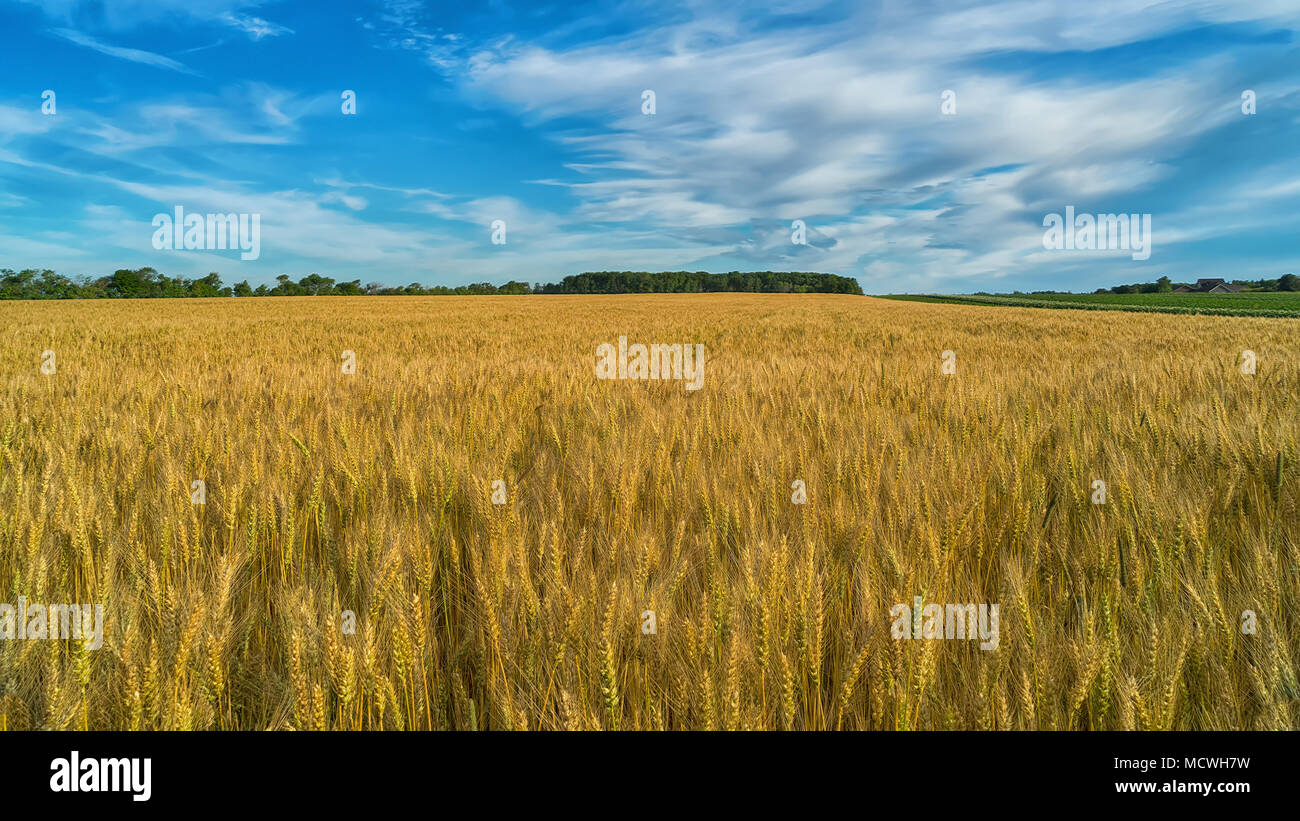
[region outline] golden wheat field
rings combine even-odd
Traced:
[[[895,302],[847,295],[707,295],[297,298],[0,303],[0,601],[103,603],[103,647],[76,640],[0,640],[0,726],[11,729],[1295,729],[1300,721],[1300,416],[1300,345],[1294,320],[1061,311]],[[624,336],[639,343],[702,343],[707,351],[702,389],[688,392],[679,381],[597,380],[596,348]],[[999,643],[894,638],[890,608],[921,595],[927,601],[999,604]],[[1247,348],[1259,357],[1254,376],[1237,365]],[[941,374],[942,351],[955,352],[956,375]],[[1093,480],[1106,482],[1106,504],[1093,504]],[[56,353],[56,373],[41,373],[43,351]],[[355,374],[342,373],[342,351],[355,351]],[[504,480],[505,504],[493,504],[493,481]],[[793,482],[805,482],[806,503],[793,502]]]

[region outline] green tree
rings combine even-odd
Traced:
[[[195,297],[215,297],[221,294],[222,285],[220,275],[212,271],[206,276],[191,283],[189,291],[189,295]]]
[[[147,269],[136,270],[124,269],[119,269],[110,276],[110,294],[125,298],[136,298],[144,295],[146,285],[142,272]]]
[[[281,274],[276,277],[277,285],[270,290],[271,295],[280,296],[291,296],[302,295],[306,292],[298,284],[293,282],[287,274]]]
[[[39,298],[39,291],[34,282],[36,272],[32,270],[26,270],[17,273],[9,269],[2,269],[0,273],[0,299],[30,299]]]
[[[312,273],[300,279],[298,285],[302,293],[313,295],[325,295],[331,293],[335,281],[331,278],[321,276],[315,273]]]

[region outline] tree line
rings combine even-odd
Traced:
[[[1196,282],[1174,282],[1167,276],[1162,276],[1154,282],[1134,283],[1098,288],[1091,293],[1098,294],[1139,294],[1172,293],[1174,289],[1185,286],[1195,288]],[[1244,292],[1291,292],[1300,291],[1300,276],[1288,272],[1275,279],[1262,278],[1255,280],[1233,280],[1228,283]],[[1012,295],[1046,295],[1069,293],[1061,291],[1041,290],[1029,292],[1014,291]],[[976,296],[995,296],[991,293],[981,291],[974,294]]]
[[[625,271],[618,272],[604,271],[565,276],[560,283],[540,286],[534,292],[549,294],[687,292],[840,293],[862,295],[862,290],[856,279],[832,274],[797,272],[745,272],[713,273],[680,271],[656,273]]]
[[[722,274],[702,272],[590,272],[564,277],[560,283],[534,284],[513,280],[499,286],[486,282],[452,287],[414,283],[404,286],[362,285],[360,280],[340,281],[313,273],[294,281],[286,274],[278,275],[275,285],[250,286],[247,280],[226,286],[217,272],[199,278],[170,277],[149,267],[137,269],[120,269],[104,277],[69,277],[50,271],[0,269],[0,299],[62,299],[208,297],[408,295],[489,295],[707,292],[816,293],[863,294],[856,279],[830,274],[795,272],[733,272]]]
[[[1175,282],[1166,276],[1162,276],[1156,282],[1136,283],[1096,289],[1095,293],[1126,294],[1149,293],[1170,293],[1175,288],[1185,286],[1194,288],[1195,282]],[[1256,291],[1300,291],[1300,278],[1293,274],[1287,273],[1276,279],[1240,280],[1231,280],[1229,284],[1243,290]]]

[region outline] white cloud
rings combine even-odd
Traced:
[[[113,31],[124,31],[152,23],[181,21],[220,24],[240,29],[255,39],[294,32],[289,29],[243,12],[264,5],[264,0],[24,0],[27,4],[40,7],[47,18],[59,21],[68,26],[77,25],[81,28],[101,28]]]
[[[265,37],[271,37],[294,33],[292,29],[270,22],[258,17],[238,15],[233,13],[225,13],[219,19],[223,22],[246,33],[254,40],[259,40]]]
[[[197,72],[170,58],[143,50],[113,46],[78,31],[64,28],[50,29],[50,33],[74,43],[110,56],[129,61],[198,76]]]
[[[30,107],[26,108],[4,105],[0,105],[0,141],[7,141],[18,136],[42,134],[59,124],[58,115],[46,115],[41,112],[41,98],[35,96]]]
[[[747,27],[735,13],[708,7],[691,19],[593,44],[565,47],[510,43],[476,51],[466,60],[462,88],[474,99],[495,101],[589,159],[569,166],[589,179],[566,184],[580,202],[574,218],[652,228],[668,243],[685,242],[702,231],[775,223],[801,218],[833,240],[824,247],[794,250],[760,240],[711,249],[762,264],[778,248],[809,267],[873,275],[867,255],[908,256],[926,277],[996,275],[1038,260],[1043,211],[1105,198],[1104,211],[1133,211],[1133,198],[1174,175],[1173,158],[1199,138],[1235,118],[1224,59],[1208,57],[1134,77],[1047,76],[979,68],[979,60],[996,49],[1062,50],[1109,47],[1192,27],[1201,22],[1263,18],[1286,22],[1298,16],[1282,4],[1133,7],[1124,3],[1089,4],[1086,13],[1054,3],[1016,1],[905,14],[863,10],[846,23],[790,29]],[[957,90],[958,116],[940,115],[940,92]],[[642,89],[655,91],[657,114],[640,113]],[[938,209],[908,210],[929,197],[947,203]],[[892,215],[888,224],[859,219],[862,213]]]

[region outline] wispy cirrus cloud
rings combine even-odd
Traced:
[[[260,40],[266,37],[272,37],[295,33],[292,29],[270,22],[258,17],[241,15],[228,11],[219,18],[224,23],[240,30],[249,35],[253,40]]]
[[[49,33],[73,43],[109,56],[128,61],[198,76],[197,72],[170,58],[148,51],[111,45],[79,31],[63,28],[52,28]]]
[[[21,0],[24,4],[36,7],[49,19],[62,22],[66,27],[84,31],[125,31],[141,26],[161,23],[178,24],[219,24],[242,30],[253,39],[293,33],[291,29],[250,14],[250,10],[266,5],[265,0]]]
[[[437,14],[421,0],[382,0],[380,11],[362,20],[362,27],[374,33],[388,47],[420,53],[429,65],[445,71],[455,70],[461,65],[469,46],[464,36],[436,24]]]
[[[759,265],[765,260],[795,261],[891,283],[901,268],[932,284],[1030,274],[1061,265],[1061,257],[1041,254],[1041,215],[1069,204],[1101,203],[1100,210],[1158,210],[1165,246],[1215,234],[1184,219],[1188,203],[1156,197],[1156,191],[1219,187],[1188,159],[1241,125],[1239,50],[1228,44],[1179,54],[1126,75],[1109,69],[1105,61],[1130,55],[1086,56],[1157,38],[1168,51],[1179,36],[1217,24],[1253,23],[1258,37],[1271,26],[1294,25],[1297,14],[1281,5],[1216,3],[1137,10],[1121,3],[1104,3],[1084,15],[1050,2],[945,5],[922,14],[887,5],[860,10],[830,25],[779,26],[727,8],[703,5],[687,18],[591,43],[514,42],[477,50],[466,62],[462,82],[468,95],[498,102],[581,157],[569,165],[581,179],[549,182],[566,186],[580,202],[577,213],[595,221],[654,227],[668,238],[743,235],[744,239],[715,247],[714,262]],[[789,221],[798,217],[832,241],[791,246]],[[956,89],[957,116],[941,116],[940,93]],[[639,111],[641,89],[654,90],[658,109],[652,117]],[[1065,60],[1076,70],[1062,71],[1053,61]]]

